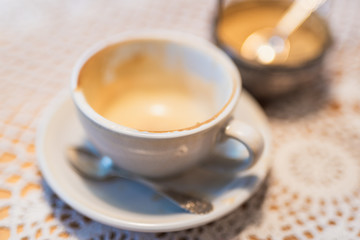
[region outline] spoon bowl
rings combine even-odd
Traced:
[[[85,148],[77,147],[70,147],[67,151],[67,156],[70,162],[80,173],[86,177],[93,179],[101,180],[105,180],[112,177],[113,165],[111,159],[106,156],[103,157]]]
[[[279,63],[285,62],[289,54],[290,48],[290,44],[288,40],[280,36],[275,34],[273,28],[264,28],[256,31],[246,38],[246,39],[242,45],[240,51],[241,55],[246,59],[250,61],[256,61],[262,64]]]

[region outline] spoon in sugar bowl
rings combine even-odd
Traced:
[[[157,193],[169,200],[176,205],[186,211],[195,214],[205,214],[211,212],[213,208],[212,204],[208,201],[202,198],[182,192],[167,188],[156,182],[142,177],[119,168],[113,164],[112,159],[106,156],[102,156],[87,148],[79,146],[80,147],[69,147],[67,150],[67,157],[73,167],[82,175],[88,178],[98,180],[104,180],[115,177],[123,178],[140,183],[152,189]]]
[[[278,22],[275,28],[262,28],[249,35],[242,45],[240,50],[241,54],[245,59],[263,64],[282,63],[287,59],[291,47],[289,43],[288,38],[311,14],[314,11],[323,4],[327,0],[295,0]]]

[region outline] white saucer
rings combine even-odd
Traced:
[[[123,229],[144,232],[161,232],[182,230],[202,225],[215,220],[234,210],[251,196],[257,189],[267,174],[270,164],[268,156],[270,144],[270,131],[265,114],[251,96],[244,91],[235,112],[235,117],[256,127],[262,132],[266,139],[264,155],[258,164],[249,171],[243,172],[236,170],[228,173],[225,164],[223,170],[226,170],[226,174],[220,172],[221,165],[216,167],[219,172],[215,172],[208,167],[198,167],[189,171],[183,177],[168,183],[179,189],[186,190],[206,197],[212,201],[214,208],[211,213],[203,215],[196,215],[185,212],[157,195],[151,190],[139,184],[122,179],[100,182],[85,179],[77,174],[67,161],[65,157],[65,151],[68,146],[83,144],[86,140],[82,127],[78,121],[74,106],[69,95],[64,95],[51,104],[45,113],[41,123],[37,137],[37,151],[38,159],[42,173],[50,187],[69,205],[84,215],[102,223]],[[230,141],[220,148],[225,151],[231,150],[230,155],[234,152],[243,152],[243,148]],[[221,160],[213,156],[211,160]]]

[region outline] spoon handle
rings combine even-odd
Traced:
[[[202,198],[191,195],[187,193],[181,192],[164,187],[152,181],[130,173],[114,166],[112,173],[113,176],[115,176],[138,182],[152,189],[157,193],[188,212],[196,214],[205,214],[210,212],[213,208],[212,203]]]
[[[310,15],[310,14],[326,1],[327,0],[295,0],[295,1],[286,12],[277,24],[276,29],[277,34],[278,34],[284,38],[286,38],[300,26]]]

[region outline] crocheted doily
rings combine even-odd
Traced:
[[[360,81],[360,29],[360,0],[330,0],[327,19],[332,29],[334,44],[327,58],[324,78],[312,86],[298,91],[290,97],[268,103],[265,107],[273,131],[274,147],[271,155],[274,163],[271,172],[258,191],[244,204],[228,215],[212,223],[185,231],[169,233],[136,233],[106,226],[83,216],[72,209],[54,194],[40,174],[35,153],[34,141],[40,114],[58,92],[68,88],[70,74],[75,61],[86,49],[102,39],[127,30],[154,28],[174,29],[189,32],[210,40],[211,25],[216,2],[203,0],[160,1],[140,0],[124,1],[76,0],[50,1],[0,0],[0,202],[0,239],[179,239],[281,239],[285,240],[306,239],[360,239],[360,129]]]

